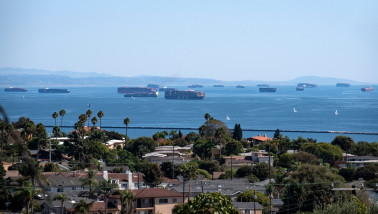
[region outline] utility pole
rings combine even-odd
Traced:
[[[232,153],[231,155],[231,180],[233,180],[233,172],[232,159]]]
[[[174,175],[174,142],[173,144],[172,157],[172,178],[173,180],[175,176]]]
[[[269,184],[271,187],[271,164],[270,149],[270,144],[268,145],[268,149],[269,165]],[[270,214],[272,213],[271,210],[271,197],[272,193],[271,191],[269,198],[269,212]]]
[[[256,214],[256,190],[254,190],[254,214]]]

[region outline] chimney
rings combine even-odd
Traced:
[[[108,171],[103,171],[103,178],[106,180],[108,180]]]
[[[127,170],[126,173],[127,175],[128,173],[128,189],[134,189],[132,188],[133,186],[133,181],[132,183],[133,173],[131,171]]]

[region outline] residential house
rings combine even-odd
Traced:
[[[106,202],[100,201],[93,203],[89,210],[90,211],[86,214],[105,214],[105,203]],[[118,211],[120,211],[117,207],[110,203],[109,203],[107,208],[107,212],[106,214],[115,214],[119,214],[120,212]],[[80,212],[75,211],[74,207],[72,207],[67,209],[67,214],[80,214]]]
[[[106,146],[110,149],[116,149],[119,145],[122,149],[125,142],[124,140],[120,140],[112,139],[114,140],[110,140],[105,143]]]
[[[165,214],[172,214],[172,210],[176,204],[183,204],[183,195],[175,191],[159,188],[148,188],[144,189],[136,190],[131,190],[134,196],[134,202],[135,214],[158,214],[156,213]],[[118,209],[121,209],[120,195],[113,195],[109,197],[108,201],[112,202],[113,204],[117,205]],[[185,200],[186,202],[186,197]]]
[[[262,205],[256,202],[232,202],[232,203],[237,210],[238,208],[239,214],[262,214],[263,207],[262,206]]]
[[[266,136],[267,135],[261,136],[260,135],[256,136],[247,138],[248,141],[254,145],[256,145],[260,143],[269,141],[273,140],[273,139]]]
[[[126,173],[108,173],[107,171],[103,171],[103,176],[105,180],[110,180],[111,182],[112,183],[117,184],[119,189],[121,190],[130,189],[136,189],[141,188],[145,187],[145,186],[142,173],[133,173],[129,171],[126,171]]]

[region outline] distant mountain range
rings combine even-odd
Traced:
[[[81,86],[95,86],[99,87],[104,86],[114,86],[118,87],[123,86],[145,86],[151,83],[158,84],[161,86],[185,86],[195,84],[199,84],[207,86],[211,86],[215,84],[222,84],[227,86],[242,85],[247,86],[260,84],[283,85],[295,85],[300,82],[314,83],[320,85],[334,85],[339,82],[343,82],[358,85],[365,85],[370,83],[357,82],[344,79],[310,76],[299,77],[289,81],[260,81],[252,80],[230,81],[224,81],[212,79],[200,78],[177,78],[154,76],[146,76],[124,77],[114,76],[106,74],[90,72],[92,73],[65,71],[52,71],[36,69],[8,68],[0,68],[0,87],[7,87],[11,86],[16,87],[36,87]]]

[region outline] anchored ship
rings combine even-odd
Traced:
[[[4,91],[7,92],[27,92],[27,89],[23,88],[19,88],[9,87],[10,88],[5,88]]]
[[[159,87],[159,85],[157,84],[148,84],[147,87],[149,88],[153,88],[158,89]]]
[[[277,89],[275,88],[265,87],[261,87],[263,88],[259,88],[259,92],[276,92]]]
[[[213,85],[213,87],[223,87],[225,86],[220,84],[217,84]]]
[[[46,88],[42,89],[38,89],[38,92],[41,93],[69,93],[71,92],[67,89],[55,89]]]
[[[348,83],[336,83],[336,87],[350,87],[350,84]]]
[[[180,91],[178,90],[172,90],[168,91],[165,91],[165,98],[168,99],[175,99],[192,100],[197,100],[202,99],[205,97],[205,93],[197,91],[191,90]]]
[[[187,87],[190,88],[202,88],[203,86],[204,85],[194,84]]]
[[[313,88],[317,87],[317,84],[307,83],[298,83],[297,86],[300,87],[309,88]]]
[[[158,95],[158,93],[156,89],[155,88],[141,87],[119,87],[117,91],[118,91],[118,93],[124,94],[124,97],[157,97]]]
[[[372,89],[370,86],[368,87],[361,88],[361,91],[373,91],[373,87]]]

